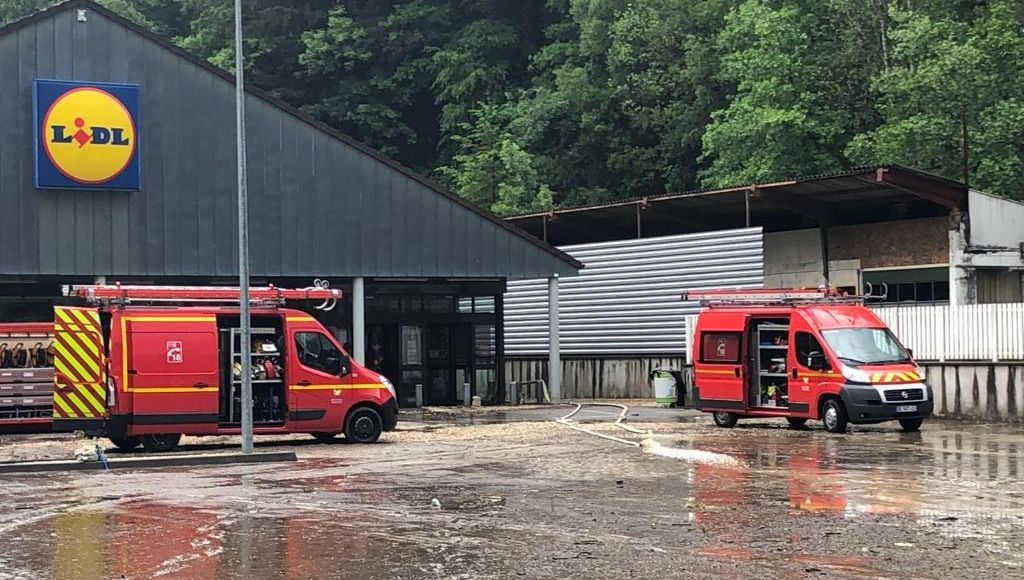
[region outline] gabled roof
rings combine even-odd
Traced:
[[[362,153],[393,170],[409,178],[438,195],[478,215],[495,226],[527,241],[538,248],[576,269],[582,268],[583,264],[549,244],[486,210],[464,199],[422,175],[334,128],[317,120],[264,90],[246,83],[245,92]],[[234,75],[183,49],[164,37],[135,23],[111,10],[91,0],[67,0],[51,7],[24,17],[0,28],[0,37],[34,24],[61,12],[82,8],[93,11],[151,41],[230,83],[235,84]]]

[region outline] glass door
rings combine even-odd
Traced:
[[[426,356],[426,363],[428,375],[427,398],[430,405],[450,405],[456,402],[456,392],[452,345],[452,328],[447,325],[431,325],[427,327]]]
[[[424,388],[424,397],[428,396],[424,379],[423,334],[423,327],[416,325],[401,325],[399,333],[400,370],[401,378],[398,387],[401,406],[414,407],[416,403],[416,386],[418,385]]]

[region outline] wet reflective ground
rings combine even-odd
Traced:
[[[819,429],[792,431],[770,422],[723,431],[700,421],[647,423],[662,444],[726,454],[741,460],[740,468],[660,458],[549,423],[407,426],[377,446],[313,445],[292,438],[266,444],[278,449],[295,448],[299,463],[130,472],[58,474],[0,477],[0,578],[508,578],[512,577],[659,578],[685,577],[874,578],[1024,578],[1024,435],[1019,427],[930,422],[920,434],[908,435],[886,425],[834,436]]]

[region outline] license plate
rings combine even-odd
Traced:
[[[898,413],[903,413],[914,412],[918,410],[917,405],[903,405],[895,407]]]

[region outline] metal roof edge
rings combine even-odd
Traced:
[[[921,178],[935,181],[952,188],[960,188],[967,192],[967,186],[962,183],[925,171],[897,164],[872,164],[857,166],[833,172],[781,179],[760,183],[752,183],[709,189],[696,189],[677,192],[669,192],[614,200],[592,204],[587,204],[558,208],[542,212],[534,212],[504,216],[505,220],[513,221],[565,214],[658,201],[715,195],[785,186],[824,180],[863,175],[872,175],[881,169],[914,175]]]
[[[350,136],[314,118],[268,92],[245,81],[244,88],[245,92],[271,105],[285,113],[336,139],[409,178],[437,194],[461,206],[506,231],[520,238],[578,270],[583,268],[584,264],[515,225],[449,191],[433,181]],[[167,38],[141,26],[92,0],[65,0],[52,6],[28,15],[0,28],[0,37],[72,8],[83,8],[95,11],[114,23],[126,28],[233,84],[235,80],[234,75],[176,45]]]

